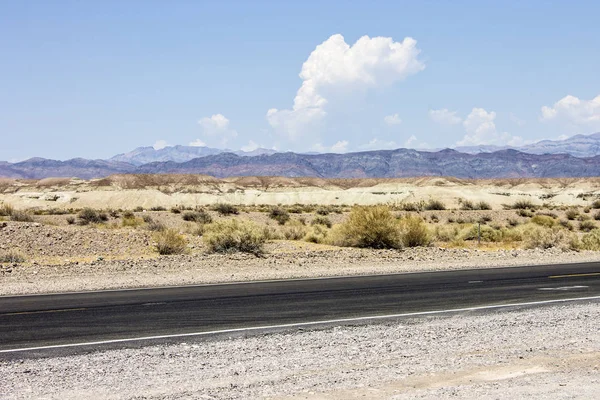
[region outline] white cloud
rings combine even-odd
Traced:
[[[361,151],[362,150],[369,150],[392,149],[396,149],[400,147],[395,141],[389,141],[381,140],[377,138],[374,138],[367,143],[360,146]]]
[[[415,135],[412,135],[405,141],[404,146],[406,148],[410,148],[412,144],[417,142],[417,139]]]
[[[397,114],[389,115],[384,117],[384,122],[388,125],[392,126],[393,125],[398,125],[402,123],[402,121],[398,114],[396,113]]]
[[[574,125],[591,127],[592,128],[600,127],[600,95],[590,100],[583,100],[571,95],[567,95],[555,103],[552,107],[544,106],[541,109],[541,120],[546,122],[555,120],[561,122],[566,122]]]
[[[401,42],[394,42],[392,38],[363,36],[352,46],[348,45],[342,35],[336,34],[317,46],[304,63],[300,75],[303,82],[295,97],[292,109],[279,110],[274,108],[268,110],[266,117],[270,125],[293,140],[299,137],[310,125],[323,119],[327,114],[325,109],[328,101],[325,97],[324,91],[342,87],[346,88],[375,87],[384,86],[403,79],[424,69],[424,64],[417,58],[420,52],[414,39],[407,37]]]
[[[473,108],[471,112],[463,122],[466,133],[463,139],[456,144],[459,146],[482,145],[503,145],[518,146],[523,144],[524,140],[518,136],[513,136],[505,132],[498,132],[494,121],[496,117],[496,112],[489,112],[482,108]]]
[[[349,142],[345,140],[341,141],[339,141],[334,144],[331,148],[331,151],[335,153],[343,153],[347,152],[347,147],[348,149]]]
[[[519,126],[524,126],[526,123],[526,121],[516,116],[516,115],[511,112],[509,115],[509,119],[514,123]]]
[[[238,135],[237,131],[229,128],[230,122],[226,117],[221,114],[216,114],[209,117],[205,117],[198,121],[198,124],[202,127],[204,135],[208,137],[217,137],[220,139],[219,144],[224,146],[232,139],[237,137]]]
[[[450,111],[444,108],[445,109],[433,110],[429,110],[429,117],[435,122],[439,124],[446,125],[454,125],[458,124],[462,122],[462,118],[456,115],[456,111]]]
[[[196,147],[205,147],[206,145],[207,144],[200,139],[197,139],[189,143],[189,146]]]
[[[256,143],[254,141],[250,140],[248,144],[244,146],[241,147],[241,150],[245,152],[250,152],[255,150],[259,148],[260,146]]]
[[[167,142],[167,141],[160,139],[162,140],[157,140],[153,146],[154,149],[156,150],[160,150],[170,145]]]

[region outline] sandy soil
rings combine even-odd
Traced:
[[[434,198],[442,200],[450,206],[458,206],[458,199],[489,202],[496,210],[519,199],[530,200],[537,204],[583,205],[600,195],[600,179],[592,178],[466,180],[453,178],[434,177],[401,179],[332,179],[264,177],[245,177],[221,179],[198,175],[117,175],[111,177],[89,181],[63,178],[52,178],[35,181],[0,179],[0,202],[8,203],[20,208],[81,208],[85,207],[104,208],[108,204],[114,208],[132,209],[137,206],[148,207],[159,206],[170,207],[178,205],[191,206],[211,204],[218,202],[241,204],[370,204],[398,204]]]
[[[596,328],[600,315],[600,302],[508,311],[405,320],[384,324],[281,333],[216,341],[198,341],[133,349],[103,351],[67,357],[0,361],[0,391],[5,399],[180,399],[330,399],[334,400],[361,399],[440,399],[463,398],[496,399],[593,399],[600,391],[600,331]]]

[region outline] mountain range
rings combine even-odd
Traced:
[[[134,173],[205,174],[217,177],[270,175],[294,177],[304,176],[330,178],[402,177],[423,176],[454,176],[460,178],[574,177],[600,176],[600,132],[592,135],[579,135],[560,141],[543,141],[516,149],[484,146],[434,151],[422,151],[410,149],[380,150],[340,154],[302,154],[290,152],[278,153],[273,150],[260,149],[250,152],[234,152],[206,147],[174,146],[157,150],[151,147],[142,147],[106,160],[90,160],[79,158],[63,161],[35,158],[16,163],[0,162],[0,177],[27,179],[38,179],[50,177],[75,177],[85,179],[99,178],[114,174]]]

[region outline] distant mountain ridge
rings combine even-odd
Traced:
[[[592,135],[578,135],[561,141],[542,141],[525,147],[528,151],[495,148],[491,146],[479,146],[461,151],[449,149],[437,151],[421,151],[409,149],[380,150],[339,154],[302,154],[290,152],[278,153],[273,150],[261,149],[251,152],[231,152],[207,147],[173,146],[158,150],[151,147],[142,147],[106,160],[90,160],[79,158],[63,161],[35,158],[16,163],[0,162],[0,177],[24,179],[38,179],[50,177],[76,177],[84,179],[99,178],[114,174],[141,173],[151,174],[166,173],[206,174],[221,178],[232,176],[258,176],[262,175],[296,177],[349,178],[435,176],[454,176],[460,178],[574,177],[600,176],[600,132]]]
[[[265,154],[273,154],[277,151],[273,150],[260,148],[250,151],[234,151],[226,149],[211,148],[204,146],[187,146],[177,145],[175,146],[169,146],[159,149],[155,149],[150,146],[137,148],[127,153],[119,154],[109,159],[109,161],[125,162],[137,166],[153,162],[169,161],[178,162],[184,162],[189,161],[195,158],[224,153],[229,152],[242,156],[255,156]]]

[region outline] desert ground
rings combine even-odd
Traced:
[[[88,181],[72,179],[0,180],[0,295],[4,295],[278,279],[529,265],[600,260],[600,179],[531,179],[475,181],[446,178],[337,180],[261,177],[218,179],[204,176],[126,175]],[[11,398],[78,398],[89,395],[99,398],[303,398],[307,399],[483,397],[587,398],[598,389],[597,302],[481,315],[457,315],[448,318],[405,320],[378,325],[271,334],[256,337],[98,352],[87,355],[36,360],[0,361],[4,378],[0,390]],[[393,231],[389,242],[366,244],[350,236],[360,212],[376,217]],[[154,368],[152,372],[135,369],[142,359]],[[240,355],[224,365],[222,354]]]

